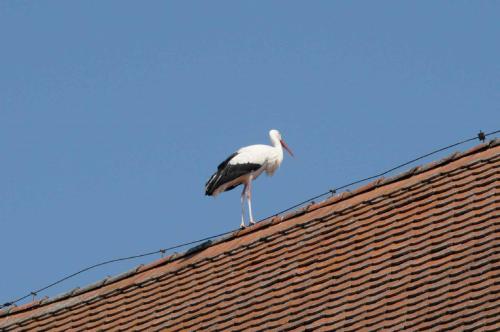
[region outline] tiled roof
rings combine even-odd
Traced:
[[[333,330],[351,331],[372,330],[492,330],[500,328],[500,197],[499,193],[500,141],[495,140],[431,164],[416,168],[392,178],[378,180],[351,192],[339,195],[281,217],[276,217],[181,255],[170,256],[121,275],[56,298],[32,303],[0,312],[0,329],[33,331],[86,330],[250,331]]]

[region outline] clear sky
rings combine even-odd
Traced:
[[[500,129],[500,3],[491,1],[430,1],[406,2],[344,1],[0,1],[0,225],[1,256],[0,303],[53,282],[63,276],[100,261],[147,252],[231,230],[240,224],[239,188],[215,198],[204,197],[204,184],[219,162],[241,146],[268,142],[268,130],[277,127],[296,154],[295,160],[287,156],[273,178],[263,176],[254,183],[253,208],[257,220],[331,188],[373,174],[441,146],[475,135],[479,130],[490,131]],[[89,272],[41,294],[50,296],[124,271],[160,257],[153,256],[146,259],[108,266]]]

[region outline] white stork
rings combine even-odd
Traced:
[[[254,224],[251,203],[251,182],[259,176],[264,170],[270,177],[275,172],[280,165],[283,159],[283,152],[282,147],[286,149],[289,154],[293,156],[292,152],[283,140],[279,131],[274,129],[269,131],[269,134],[272,146],[260,144],[243,147],[231,155],[219,165],[217,171],[210,177],[205,186],[205,194],[209,196],[215,196],[222,192],[231,190],[241,184],[245,185],[241,194],[241,206],[242,210],[241,227],[245,227],[244,216],[245,211],[244,204],[245,196],[248,203],[250,224]]]

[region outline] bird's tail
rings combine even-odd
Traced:
[[[215,196],[214,192],[217,187],[218,180],[220,179],[220,171],[217,171],[210,177],[205,186],[205,195],[210,196]]]

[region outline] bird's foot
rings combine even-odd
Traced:
[[[240,228],[243,229],[245,228],[245,225],[243,221],[240,225]]]
[[[250,220],[249,224],[251,225],[255,225],[256,223],[254,220]]]

